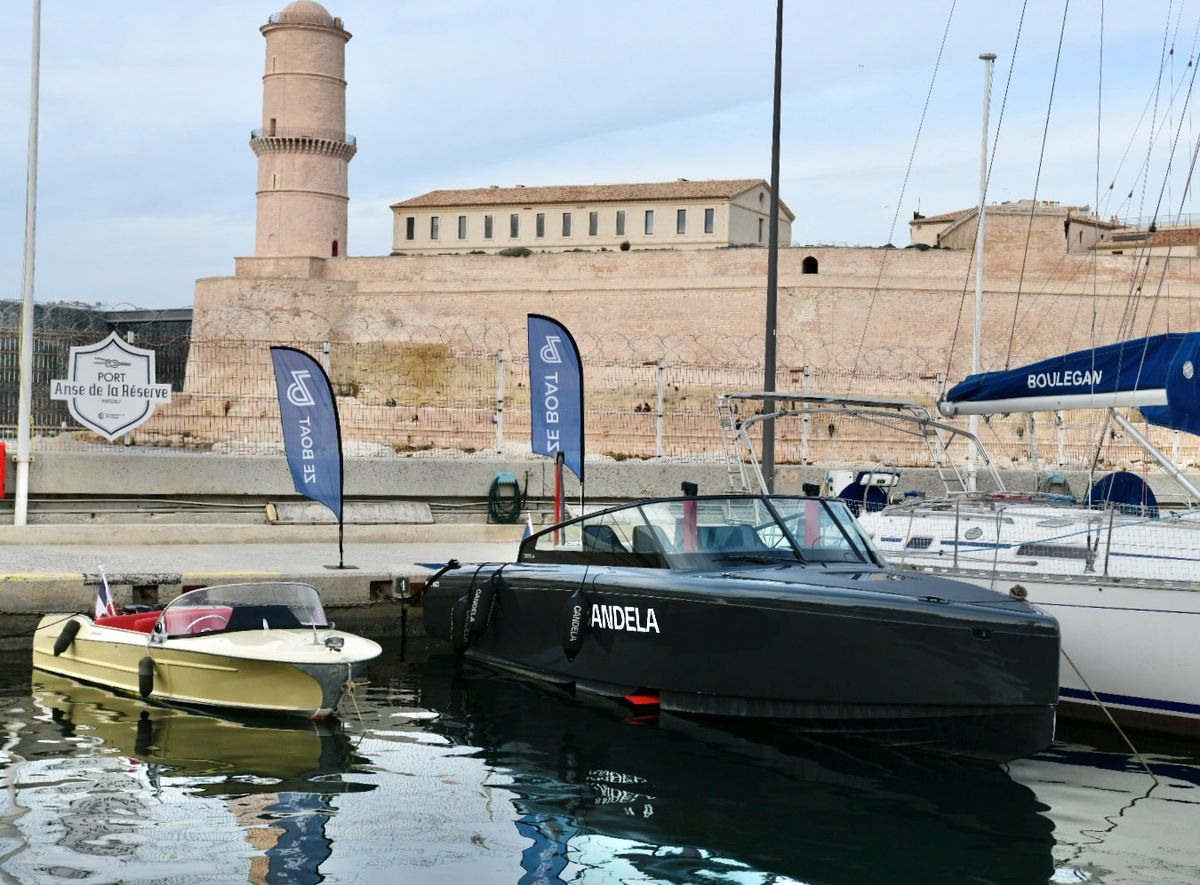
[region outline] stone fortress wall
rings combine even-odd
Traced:
[[[268,343],[332,342],[331,377],[342,395],[343,427],[362,428],[361,437],[392,446],[481,448],[491,439],[495,385],[493,354],[504,348],[510,361],[506,423],[512,440],[520,439],[524,405],[525,314],[550,314],[572,330],[585,357],[589,452],[653,455],[653,423],[640,407],[654,401],[653,362],[691,367],[684,384],[670,384],[666,407],[670,452],[702,456],[721,448],[712,399],[721,391],[761,388],[767,251],[756,247],[718,250],[542,253],[519,259],[492,255],[237,259],[235,276],[198,280],[187,386],[176,415],[208,397],[208,407],[270,424],[273,392],[270,371],[249,371],[229,353],[259,352],[264,365]],[[779,390],[800,388],[802,366],[811,366],[810,390],[897,397],[933,404],[940,372],[952,383],[969,373],[975,281],[972,249],[793,247],[780,252],[778,314]],[[1192,328],[1195,289],[1190,258],[1067,254],[1063,213],[995,212],[987,217],[983,366],[998,368],[1136,335]],[[898,450],[869,427],[848,433],[831,431],[810,454],[894,458]],[[991,420],[984,441],[1014,463],[1028,460],[1025,418],[1014,416]],[[1081,458],[1097,431],[1092,416],[1071,415]],[[430,420],[424,409],[461,411],[455,419]],[[795,457],[794,437],[781,443],[782,458]],[[817,259],[817,273],[804,273],[805,258]],[[415,407],[391,418],[387,405]],[[237,439],[240,431],[225,429],[220,436]],[[1054,445],[1044,439],[1043,459]]]

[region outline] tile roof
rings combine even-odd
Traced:
[[[939,215],[916,218],[910,221],[910,225],[950,222],[957,220],[961,217],[969,213],[974,213],[977,207],[972,207],[967,209],[951,211],[939,214]]]
[[[1120,248],[1158,248],[1170,246],[1187,246],[1200,244],[1200,227],[1166,227],[1151,233],[1144,229],[1130,229],[1126,238],[1122,240],[1115,238],[1099,242],[1097,248],[1105,249]],[[1136,238],[1137,233],[1145,234],[1145,239]]]
[[[393,204],[391,208],[449,207],[495,205],[624,202],[710,198],[729,199],[758,186],[770,187],[763,179],[734,179],[730,180],[680,180],[671,182],[651,183],[543,186],[501,188],[496,187],[452,190],[437,190]],[[781,208],[788,217],[794,217],[781,199]]]

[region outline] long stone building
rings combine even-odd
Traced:
[[[391,205],[394,219],[393,254],[448,254],[522,247],[537,251],[596,250],[643,248],[693,249],[768,244],[771,200],[769,186],[763,179],[691,181],[680,179],[674,182],[638,184],[438,190]],[[779,242],[790,243],[793,215],[781,201],[779,209]]]

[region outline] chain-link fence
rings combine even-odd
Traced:
[[[351,341],[302,341],[194,340],[153,327],[133,332],[136,346],[155,350],[158,381],[172,384],[172,401],[112,448],[164,447],[221,453],[275,453],[282,443],[269,347],[283,343],[309,352],[326,367],[336,390],[346,457],[418,454],[459,457],[497,452],[513,458],[529,451],[530,410],[524,329],[494,324],[476,327],[390,326],[382,336]],[[661,457],[685,460],[722,460],[727,449],[714,407],[718,394],[762,389],[762,338],[708,340],[697,336],[575,335],[584,363],[587,453],[616,459]],[[933,349],[878,341],[861,349],[835,347],[826,342],[780,336],[776,389],[904,399],[932,407],[944,378],[966,373]],[[1142,466],[1143,453],[1100,413],[1076,412],[1063,415],[1005,415],[981,422],[981,437],[999,466],[1080,469]],[[927,465],[930,459],[924,441],[848,417],[834,416],[803,423],[797,418],[779,422],[776,431],[776,463]],[[33,419],[38,448],[108,447],[104,440],[74,424],[64,402],[49,399],[50,379],[66,377],[69,347],[100,341],[106,331],[83,323],[74,328],[38,328],[35,334]],[[0,436],[14,437],[17,411],[19,334],[0,327]],[[1194,437],[1146,427],[1150,439],[1183,466],[1194,465],[1200,455]]]

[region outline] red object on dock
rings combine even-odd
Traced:
[[[0,499],[5,498],[5,487],[7,462],[6,443],[0,439]]]

